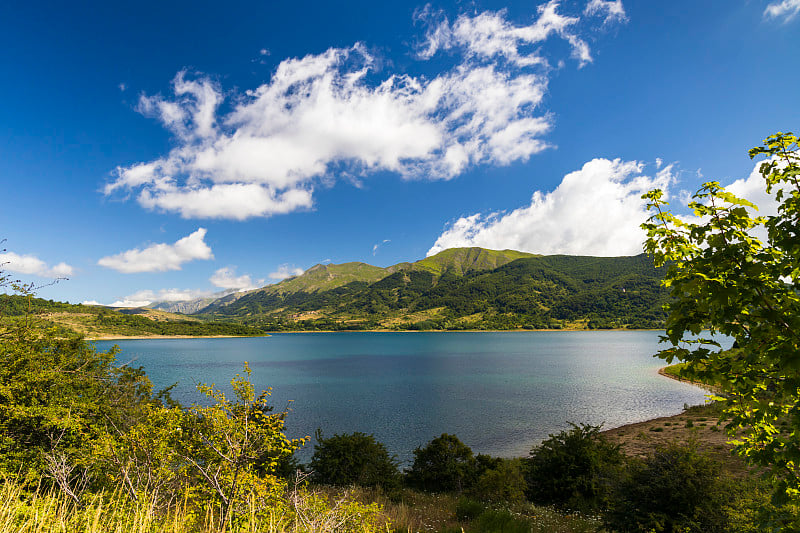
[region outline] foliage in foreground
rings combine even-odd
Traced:
[[[471,449],[463,443],[454,435],[443,434],[430,442],[424,447],[418,447],[414,452],[414,461],[411,468],[407,473],[407,482],[412,486],[422,490],[437,492],[443,492],[450,491],[461,492],[471,485],[474,480],[476,465],[476,460]]]
[[[36,533],[54,531],[79,531],[87,533],[215,533],[219,532],[300,533],[372,533],[385,532],[390,524],[377,504],[363,504],[346,495],[334,500],[321,493],[298,487],[288,492],[266,509],[259,508],[255,498],[248,498],[244,512],[233,521],[221,526],[216,508],[198,509],[189,504],[186,499],[177,498],[165,506],[160,505],[157,495],[149,495],[137,501],[132,501],[119,492],[96,494],[79,506],[63,493],[46,491],[26,492],[13,482],[7,481],[0,486],[0,533]]]
[[[800,185],[800,159],[797,136],[779,133],[766,139],[763,145],[750,150],[750,156],[765,155],[768,159],[759,166],[767,191],[777,203],[777,213],[752,217],[753,204],[726,191],[716,182],[708,182],[695,194],[689,206],[697,217],[690,222],[667,211],[662,191],[654,190],[645,195],[655,213],[643,227],[649,232],[646,248],[657,264],[669,266],[665,282],[674,299],[668,306],[666,338],[672,346],[659,354],[670,363],[676,359],[686,362],[686,376],[720,386],[732,430],[742,430],[743,435],[737,442],[737,450],[753,463],[766,469],[776,483],[774,502],[795,506],[800,504],[800,312]],[[723,351],[714,339],[695,339],[705,329],[735,338],[734,349]]]
[[[367,487],[379,486],[385,488],[395,487],[400,483],[398,465],[395,458],[390,456],[384,445],[376,440],[374,436],[358,432],[351,434],[338,434],[325,439],[318,429],[315,448],[310,467],[314,481],[322,484],[347,486],[356,485]]]
[[[727,511],[733,500],[732,487],[721,476],[720,465],[707,456],[700,453],[692,446],[678,446],[674,444],[656,450],[649,458],[632,462],[626,476],[617,483],[609,500],[611,507],[605,514],[605,520],[610,529],[622,533],[644,531],[679,531],[703,533],[721,533],[731,530],[730,517]],[[745,524],[740,524],[740,532]]]
[[[526,468],[527,494],[530,500],[539,503],[573,509],[594,510],[604,508],[607,501],[611,485],[623,465],[623,457],[619,446],[608,442],[600,432],[600,426],[580,425],[572,424],[572,429],[552,435],[531,451],[530,458],[526,460]]]

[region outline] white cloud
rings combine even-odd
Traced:
[[[213,292],[205,290],[168,288],[156,291],[150,290],[142,290],[115,301],[108,305],[111,307],[143,307],[151,304],[155,302],[175,302],[186,301],[213,296]]]
[[[99,265],[125,273],[155,272],[159,271],[180,270],[183,263],[198,259],[214,259],[211,249],[204,241],[207,229],[199,228],[195,232],[171,244],[162,243],[149,246],[143,249],[136,248],[111,256],[101,258],[98,262]]]
[[[87,300],[80,303],[83,305],[97,306],[101,306],[104,305],[95,300]]]
[[[468,56],[484,59],[493,59],[501,57],[517,66],[546,65],[548,61],[536,50],[529,47],[544,42],[552,35],[556,35],[568,41],[573,49],[573,57],[577,58],[582,65],[592,61],[588,47],[573,30],[581,18],[566,16],[558,13],[559,1],[553,0],[538,7],[538,18],[529,26],[517,26],[507,20],[505,10],[494,12],[484,12],[473,17],[461,15],[451,24],[438,12],[433,12],[428,6],[417,14],[418,19],[430,22],[425,43],[421,45],[420,56],[428,59],[439,51],[458,47],[465,49]]]
[[[263,284],[265,280],[259,280],[255,283],[249,275],[236,276],[235,271],[235,267],[225,267],[217,270],[209,279],[214,285],[221,288],[241,291],[254,289]]]
[[[302,275],[304,271],[303,268],[291,267],[287,264],[281,264],[275,272],[270,273],[268,276],[271,279],[278,281],[291,277]]]
[[[621,0],[591,0],[587,5],[584,11],[584,14],[589,15],[605,15],[605,24],[616,22],[622,23],[628,20]]]
[[[779,187],[774,188],[773,194],[766,193],[766,183],[759,170],[764,161],[758,161],[750,174],[747,178],[740,179],[725,187],[727,191],[741,198],[747,199],[758,207],[758,211],[755,214],[762,216],[777,216],[779,204],[774,197],[774,193]]]
[[[360,44],[282,61],[267,82],[232,99],[229,113],[219,112],[226,96],[221,86],[207,77],[179,72],[172,82],[172,96],[142,96],[137,110],[160,121],[176,137],[176,147],[159,159],[118,167],[104,190],[107,195],[132,192],[144,208],[177,213],[186,218],[229,218],[241,220],[313,208],[313,191],[318,182],[331,183],[337,174],[361,177],[380,171],[394,172],[406,178],[452,179],[474,165],[505,165],[524,160],[550,146],[542,137],[553,127],[554,117],[542,107],[551,69],[539,46],[552,37],[567,41],[579,66],[591,61],[591,51],[580,35],[582,17],[559,14],[559,2],[552,1],[540,7],[530,25],[518,25],[508,20],[505,11],[460,16],[452,23],[426,9],[418,16],[429,24],[421,60],[445,50],[457,54],[458,64],[432,78],[390,73],[377,80],[376,59]]]
[[[550,193],[534,192],[530,205],[505,213],[476,214],[460,218],[442,233],[427,254],[432,255],[444,249],[455,247],[477,246],[495,249],[511,249],[533,253],[608,256],[633,255],[641,253],[646,234],[638,226],[647,219],[646,201],[640,198],[643,193],[655,187],[666,189],[674,180],[669,165],[651,177],[643,174],[643,166],[637,162],[625,162],[620,160],[594,159],[578,170],[566,175],[559,186]]]
[[[21,255],[11,252],[0,253],[0,270],[6,270],[12,272],[50,278],[61,278],[72,275],[74,270],[73,267],[63,262],[50,266],[45,262],[37,257],[29,254]]]
[[[765,18],[782,19],[784,23],[788,22],[800,13],[800,0],[781,0],[783,1],[770,3],[766,8],[763,14]]]

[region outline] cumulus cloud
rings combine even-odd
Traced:
[[[198,259],[213,259],[212,249],[203,241],[207,230],[199,227],[196,231],[172,244],[161,243],[152,245],[142,249],[135,248],[112,256],[103,257],[98,261],[99,265],[124,273],[157,272],[173,270],[180,270],[183,263]]]
[[[778,187],[773,190],[773,194],[766,193],[766,185],[764,180],[759,171],[763,161],[759,161],[755,165],[752,171],[748,177],[736,180],[731,184],[725,187],[728,191],[739,197],[746,199],[755,204],[758,208],[757,214],[763,216],[777,216],[779,204],[773,196]]]
[[[582,14],[564,15],[555,0],[541,6],[530,25],[520,25],[508,20],[506,11],[457,16],[453,22],[428,8],[417,15],[426,24],[425,43],[420,45],[419,59],[424,61],[441,52],[455,55],[455,65],[432,78],[405,74],[377,73],[378,60],[361,44],[282,61],[267,82],[231,99],[226,112],[221,111],[227,95],[219,84],[202,75],[179,72],[172,82],[172,96],[141,96],[137,110],[160,121],[174,135],[177,146],[161,158],[118,167],[105,187],[106,195],[133,193],[144,208],[177,213],[186,218],[225,218],[242,220],[313,208],[313,189],[321,182],[331,183],[338,174],[362,177],[378,171],[394,172],[406,178],[452,179],[474,165],[506,165],[526,159],[550,146],[543,137],[553,127],[554,116],[542,107],[551,68],[540,46],[553,37],[567,42],[579,67],[592,61],[591,52],[583,37]],[[602,12],[612,14],[614,6],[597,6],[586,13]]]
[[[430,256],[446,248],[476,246],[494,249],[512,249],[534,253],[606,256],[634,255],[642,252],[645,233],[638,226],[647,219],[646,201],[641,199],[641,195],[652,188],[666,189],[674,180],[671,166],[664,167],[653,176],[644,175],[642,164],[634,161],[595,159],[584,164],[581,169],[567,174],[557,188],[549,193],[535,192],[529,205],[507,213],[475,214],[459,218],[442,233],[428,252]]]
[[[426,39],[420,50],[420,57],[430,58],[439,51],[458,47],[465,49],[469,58],[494,59],[501,58],[517,66],[546,65],[547,61],[539,51],[530,47],[546,41],[551,35],[556,35],[566,40],[572,46],[572,54],[582,66],[592,61],[588,46],[577,34],[575,30],[580,18],[567,16],[558,13],[559,2],[554,0],[538,7],[538,18],[529,26],[517,26],[506,20],[506,11],[486,12],[473,16],[461,15],[452,24],[439,12],[435,12],[428,6],[418,13],[417,18],[424,21],[433,21],[426,34]]]
[[[72,275],[74,270],[73,267],[63,262],[50,266],[44,261],[33,255],[26,254],[20,255],[13,252],[0,253],[0,266],[5,270],[12,272],[49,278],[62,278]]]
[[[226,289],[241,291],[254,289],[263,284],[265,280],[258,280],[254,282],[249,275],[236,276],[235,267],[225,267],[217,270],[209,279],[215,286]]]
[[[278,281],[303,274],[304,270],[301,268],[291,267],[287,264],[281,264],[275,272],[270,273],[268,276],[270,279]]]
[[[783,1],[770,3],[766,8],[763,14],[765,18],[776,19],[781,19],[784,23],[788,22],[797,16],[800,11],[800,0],[781,0]]]

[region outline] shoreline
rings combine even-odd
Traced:
[[[84,340],[89,342],[100,341],[123,340],[145,340],[184,339],[205,339],[228,338],[245,338],[270,337],[272,334],[266,334],[260,335],[205,335],[201,336],[195,335],[134,335],[130,336],[118,335],[113,335],[85,337]]]
[[[447,334],[452,333],[523,333],[546,332],[550,333],[587,332],[621,332],[662,331],[658,329],[632,329],[620,328],[595,330],[587,329],[545,329],[527,330],[523,329],[507,330],[482,330],[478,329],[462,330],[398,330],[384,329],[362,330],[308,330],[274,331],[260,335],[133,335],[129,336],[123,335],[108,335],[85,337],[85,341],[132,340],[138,340],[189,339],[230,338],[247,338],[270,337],[276,334],[307,334],[324,333],[328,334],[343,333],[439,333]]]
[[[707,402],[703,407],[691,406],[674,415],[658,417],[639,422],[635,422],[600,431],[602,435],[613,443],[618,445],[627,456],[645,458],[660,448],[676,442],[680,445],[692,442],[703,452],[711,456],[721,464],[723,469],[736,478],[742,478],[751,475],[753,469],[734,453],[733,436],[726,431],[718,410],[710,407],[713,402]],[[708,386],[667,374],[662,366],[658,373],[666,378],[700,387],[705,390],[713,392]]]
[[[714,393],[718,393],[719,389],[715,386],[706,384],[701,382],[692,380],[669,374],[665,371],[667,367],[663,367],[658,370],[658,374],[667,378],[680,382],[685,383],[696,386],[710,392]]]
[[[355,330],[306,330],[272,331],[268,335],[287,333],[291,334],[314,333],[522,333],[545,332],[620,332],[629,331],[633,332],[650,331],[663,331],[663,328],[643,329],[615,328],[603,329],[559,328],[557,329],[509,329],[505,330],[491,329],[438,330],[405,330],[383,329]]]

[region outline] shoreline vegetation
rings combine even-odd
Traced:
[[[583,332],[594,332],[607,331],[611,332],[628,331],[661,331],[657,328],[638,328],[634,329],[624,328],[610,328],[599,330],[583,328],[538,329],[532,330],[519,328],[521,329],[481,329],[459,330],[410,330],[382,329],[356,330],[305,330],[275,331],[265,332],[261,334],[237,335],[120,335],[86,336],[85,340],[90,341],[131,340],[164,339],[194,339],[254,337],[270,337],[277,333],[284,334],[300,334],[323,333],[327,334],[346,333],[434,333],[438,334],[463,333],[521,333],[544,332],[552,333]]]
[[[126,335],[109,335],[85,337],[83,339],[89,342],[102,341],[129,340],[154,340],[177,339],[211,339],[234,338],[269,337],[272,335],[266,333],[261,334],[237,335]]]

